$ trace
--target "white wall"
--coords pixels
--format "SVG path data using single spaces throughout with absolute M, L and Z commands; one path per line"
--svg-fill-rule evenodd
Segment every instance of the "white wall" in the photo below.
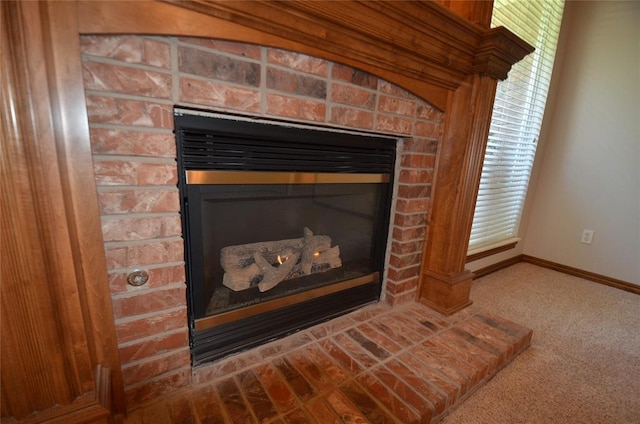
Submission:
M 640 285 L 640 3 L 627 1 L 570 1 L 565 7 L 567 30 L 558 51 L 560 63 L 554 76 L 552 115 L 546 114 L 534 180 L 527 202 L 527 214 L 523 223 L 522 253 Z M 594 229 L 595 235 L 592 245 L 580 244 L 582 229 Z
M 533 172 L 519 234 L 522 240 L 515 249 L 470 263 L 467 267 L 473 271 L 512 257 L 524 254 L 640 285 L 640 1 L 567 1 L 554 72 Z M 595 230 L 593 245 L 580 244 L 582 229 Z

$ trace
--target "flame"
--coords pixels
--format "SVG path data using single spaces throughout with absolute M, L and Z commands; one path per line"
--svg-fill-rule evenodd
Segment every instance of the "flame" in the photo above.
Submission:
M 314 252 L 313 256 L 317 258 L 318 257 L 320 256 L 320 252 Z
M 284 261 L 283 260 L 280 255 L 277 255 L 277 260 L 280 265 L 282 265 Z M 283 259 L 286 260 L 286 257 Z

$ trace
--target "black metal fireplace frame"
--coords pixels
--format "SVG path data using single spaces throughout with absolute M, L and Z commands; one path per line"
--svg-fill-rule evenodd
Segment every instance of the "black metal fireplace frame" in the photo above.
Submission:
M 257 118 L 216 114 L 202 111 L 176 108 L 174 112 L 177 145 L 178 173 L 186 260 L 187 296 L 192 364 L 197 365 L 255 346 L 330 319 L 379 300 L 384 272 L 384 259 L 388 233 L 383 231 L 376 245 L 376 262 L 378 266 L 372 276 L 354 284 L 349 284 L 342 290 L 321 295 L 257 315 L 226 322 L 204 329 L 196 324 L 194 299 L 204 295 L 191 278 L 198 273 L 190 265 L 191 250 L 189 220 L 184 218 L 189 214 L 189 189 L 186 171 L 242 171 L 303 173 L 386 174 L 390 176 L 384 194 L 384 207 L 380 212 L 382 226 L 388 229 L 395 167 L 396 139 L 391 137 L 289 123 L 268 121 Z

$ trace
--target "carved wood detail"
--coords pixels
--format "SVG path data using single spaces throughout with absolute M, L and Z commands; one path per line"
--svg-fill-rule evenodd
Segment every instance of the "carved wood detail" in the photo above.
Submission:
M 106 374 L 93 375 L 96 365 L 110 368 L 113 412 L 125 411 L 121 371 L 117 352 L 92 164 L 79 50 L 79 35 L 116 33 L 203 36 L 274 46 L 336 61 L 374 74 L 404 88 L 445 111 L 447 121 L 439 150 L 432 209 L 418 298 L 448 313 L 467 305 L 471 275 L 463 267 L 496 80 L 505 76 L 512 64 L 532 49 L 505 29 L 486 30 L 487 5 L 477 8 L 468 1 L 459 17 L 436 2 L 246 2 L 64 2 L 2 2 L 2 76 L 3 196 L 2 227 L 4 243 L 2 252 L 3 272 L 2 295 L 2 416 L 26 417 L 30 412 L 60 403 L 66 407 L 48 409 L 46 413 L 74 422 L 83 410 L 97 421 L 104 421 L 105 408 L 96 400 L 96 386 L 107 387 Z M 12 382 L 25 382 L 26 386 L 13 388 Z M 105 403 L 110 398 L 102 393 L 97 396 Z
M 37 421 L 65 416 L 64 422 L 88 422 L 89 418 L 103 421 L 111 413 L 96 396 L 98 386 L 94 374 L 95 367 L 102 364 L 116 370 L 114 381 L 118 384 L 120 370 L 110 298 L 101 243 L 101 234 L 97 206 L 91 204 L 92 177 L 91 161 L 85 158 L 89 151 L 76 143 L 79 131 L 88 130 L 84 100 L 81 85 L 78 93 L 75 79 L 81 74 L 69 75 L 80 70 L 63 62 L 60 47 L 73 48 L 77 33 L 59 30 L 63 25 L 73 27 L 63 7 L 52 11 L 42 2 L 2 2 L 2 8 L 2 146 L 2 343 L 2 416 Z M 63 121 L 58 113 L 60 103 L 73 104 L 67 112 L 85 122 L 82 126 Z

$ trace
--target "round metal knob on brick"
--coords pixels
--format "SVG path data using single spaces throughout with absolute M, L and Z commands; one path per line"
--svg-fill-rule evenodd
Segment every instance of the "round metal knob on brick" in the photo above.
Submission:
M 149 278 L 149 276 L 147 272 L 143 270 L 136 269 L 129 273 L 127 277 L 127 281 L 130 285 L 135 286 L 140 286 L 146 284 Z

